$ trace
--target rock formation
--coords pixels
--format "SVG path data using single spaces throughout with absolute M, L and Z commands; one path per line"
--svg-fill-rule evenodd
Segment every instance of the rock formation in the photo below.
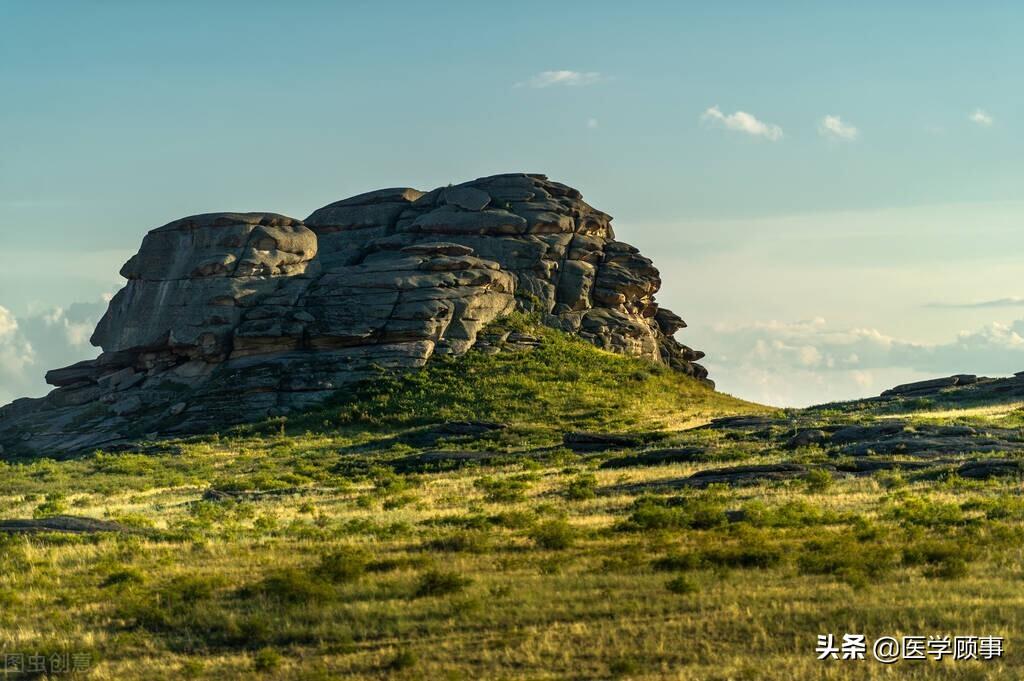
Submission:
M 120 272 L 129 282 L 113 299 L 91 340 L 103 350 L 99 358 L 49 372 L 46 379 L 58 388 L 42 399 L 22 399 L 0 409 L 0 443 L 6 454 L 40 453 L 57 456 L 150 435 L 197 433 L 303 409 L 381 368 L 418 368 L 435 355 L 462 354 L 474 346 L 482 326 L 517 309 L 538 312 L 546 324 L 580 336 L 601 348 L 660 362 L 710 384 L 698 361 L 704 354 L 677 343 L 672 336 L 686 323 L 653 300 L 661 284 L 658 270 L 632 246 L 614 239 L 610 216 L 587 205 L 577 190 L 535 174 L 504 174 L 424 192 L 408 188 L 378 190 L 326 205 L 303 221 L 271 213 L 216 213 L 183 218 L 151 231 Z

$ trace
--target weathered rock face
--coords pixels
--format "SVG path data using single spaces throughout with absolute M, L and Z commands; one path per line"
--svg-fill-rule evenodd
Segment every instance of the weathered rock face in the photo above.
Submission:
M 507 174 L 423 192 L 407 188 L 383 189 L 340 201 L 317 210 L 304 221 L 268 213 L 220 213 L 187 217 L 151 231 L 120 273 L 129 281 L 111 302 L 91 341 L 103 350 L 99 358 L 47 373 L 47 380 L 58 388 L 44 399 L 16 401 L 0 410 L 0 444 L 7 454 L 74 452 L 151 434 L 194 433 L 304 408 L 323 400 L 339 389 L 372 374 L 376 367 L 416 368 L 436 354 L 461 354 L 475 346 L 478 331 L 489 322 L 518 309 L 539 312 L 546 324 L 581 336 L 601 348 L 658 361 L 710 384 L 697 361 L 704 355 L 673 340 L 684 321 L 653 301 L 661 282 L 653 262 L 613 236 L 611 217 L 586 204 L 578 191 L 540 175 Z

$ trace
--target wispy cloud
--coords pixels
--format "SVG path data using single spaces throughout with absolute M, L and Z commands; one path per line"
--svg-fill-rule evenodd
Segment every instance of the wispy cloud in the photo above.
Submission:
M 0 406 L 18 397 L 42 395 L 49 391 L 42 378 L 47 370 L 64 366 L 79 360 L 95 356 L 99 352 L 89 344 L 89 337 L 107 306 L 105 302 L 75 303 L 65 308 L 54 308 L 17 319 L 6 307 L 0 306 Z
M 978 125 L 985 127 L 990 127 L 994 124 L 994 120 L 992 116 L 984 110 L 980 108 L 976 108 L 969 116 L 970 121 Z
M 952 309 L 983 309 L 996 308 L 1019 307 L 1024 306 L 1024 298 L 1018 297 L 1008 297 L 997 299 L 965 303 L 937 302 L 929 304 L 925 306 L 931 308 Z
M 737 111 L 731 114 L 725 114 L 716 106 L 712 106 L 702 114 L 701 121 L 723 127 L 727 129 L 767 139 L 771 141 L 776 141 L 782 138 L 783 132 L 780 126 L 763 122 L 751 114 L 743 111 Z
M 830 139 L 851 141 L 856 139 L 859 135 L 859 130 L 854 126 L 844 122 L 839 115 L 826 115 L 821 120 L 818 128 L 819 134 Z
M 721 389 L 752 399 L 787 405 L 808 404 L 829 399 L 850 399 L 875 394 L 895 384 L 923 378 L 962 373 L 1005 375 L 1024 368 L 1024 319 L 1009 324 L 993 323 L 957 334 L 944 342 L 929 344 L 892 336 L 873 328 L 845 328 L 831 325 L 821 318 L 798 322 L 766 321 L 741 324 L 717 324 L 704 331 L 700 344 L 710 353 L 704 362 Z
M 515 87 L 545 88 L 555 86 L 562 86 L 575 87 L 595 84 L 603 80 L 603 75 L 598 72 L 586 72 L 570 70 L 552 70 L 541 72 L 524 81 L 515 84 Z

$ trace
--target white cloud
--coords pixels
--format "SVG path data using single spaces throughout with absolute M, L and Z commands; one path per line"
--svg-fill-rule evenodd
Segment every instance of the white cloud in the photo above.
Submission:
M 16 319 L 12 313 L 1 305 L 0 307 L 0 339 L 8 338 L 16 333 L 18 328 Z
M 993 117 L 983 109 L 977 107 L 969 116 L 970 121 L 978 125 L 985 127 L 989 127 L 993 125 L 994 121 Z
M 1024 369 L 1024 319 L 1008 324 L 992 323 L 977 329 L 961 332 L 949 341 L 931 344 L 900 339 L 871 328 L 835 328 L 820 317 L 811 320 L 794 322 L 771 321 L 728 325 L 715 325 L 702 336 L 700 347 L 708 351 L 708 358 L 703 361 L 722 390 L 750 399 L 788 406 L 800 406 L 832 400 L 866 397 L 903 382 L 958 373 L 1005 375 Z
M 543 71 L 522 82 L 516 83 L 516 87 L 546 88 L 553 86 L 570 86 L 570 87 L 591 85 L 601 81 L 604 77 L 598 72 L 585 72 L 569 70 L 552 70 L 550 71 Z
M 955 309 L 973 309 L 996 308 L 1019 307 L 1024 306 L 1024 298 L 1018 297 L 1005 297 L 1003 298 L 966 303 L 935 302 L 927 304 L 926 307 L 934 308 Z
M 726 115 L 716 105 L 707 109 L 701 116 L 702 121 L 722 126 L 727 129 L 765 138 L 772 141 L 778 141 L 784 134 L 780 126 L 763 122 L 747 112 L 739 111 Z
M 75 303 L 65 308 L 54 308 L 38 314 L 17 318 L 8 310 L 0 305 L 0 406 L 19 397 L 43 395 L 50 389 L 42 379 L 46 371 L 96 356 L 99 352 L 88 343 L 92 332 L 107 306 L 106 302 Z
M 16 392 L 17 388 L 25 384 L 29 373 L 29 368 L 35 360 L 35 354 L 31 345 L 22 332 L 14 315 L 4 307 L 0 306 L 0 405 L 4 404 L 18 396 Z
M 586 122 L 586 127 L 589 129 L 595 129 L 599 127 L 599 121 L 595 118 L 589 118 Z
M 859 135 L 859 130 L 854 126 L 846 123 L 842 121 L 841 117 L 834 115 L 826 115 L 821 120 L 819 124 L 819 133 L 823 136 L 833 139 L 852 141 L 856 139 Z

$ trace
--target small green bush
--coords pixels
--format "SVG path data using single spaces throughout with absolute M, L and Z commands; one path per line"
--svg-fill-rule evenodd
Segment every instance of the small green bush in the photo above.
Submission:
M 499 478 L 487 476 L 476 481 L 475 486 L 483 492 L 486 500 L 492 503 L 512 503 L 523 500 L 528 486 L 527 480 L 519 476 Z
M 688 552 L 686 553 L 671 553 L 652 562 L 652 566 L 655 570 L 662 571 L 680 571 L 693 570 L 701 567 L 703 561 L 700 552 Z
M 279 667 L 283 659 L 280 653 L 272 648 L 263 648 L 256 653 L 253 657 L 253 666 L 256 671 L 271 671 Z
M 768 528 L 796 528 L 837 522 L 840 518 L 837 514 L 823 510 L 819 507 L 801 499 L 770 507 L 759 501 L 749 502 L 742 507 L 742 520 L 755 527 Z
M 890 507 L 888 515 L 895 520 L 906 526 L 945 527 L 965 524 L 966 520 L 961 507 L 955 503 L 937 501 L 918 496 L 906 496 Z
M 102 581 L 100 586 L 104 588 L 144 583 L 145 579 L 144 575 L 139 570 L 132 568 L 128 568 L 115 571 L 111 573 Z
M 308 573 L 294 568 L 285 568 L 276 571 L 267 576 L 257 583 L 242 592 L 245 597 L 255 595 L 283 603 L 294 604 L 309 603 L 328 599 L 332 594 L 328 584 L 320 579 L 316 579 Z
M 369 558 L 365 551 L 350 547 L 345 547 L 321 557 L 319 564 L 315 569 L 315 574 L 328 581 L 337 584 L 355 581 L 365 573 L 369 562 Z
M 401 650 L 392 659 L 387 666 L 390 671 L 397 671 L 408 670 L 415 666 L 417 662 L 416 656 L 410 650 Z
M 560 519 L 552 519 L 539 524 L 528 534 L 538 547 L 548 550 L 563 550 L 571 547 L 576 538 L 576 530 L 567 521 Z
M 484 553 L 491 547 L 491 536 L 484 530 L 464 530 L 433 539 L 425 544 L 425 548 L 436 551 L 451 552 Z
M 448 595 L 459 592 L 471 583 L 471 580 L 456 573 L 434 569 L 423 573 L 417 580 L 414 586 L 413 593 L 413 598 L 435 597 Z
M 767 568 L 779 564 L 783 558 L 783 550 L 778 546 L 760 542 L 754 542 L 731 546 L 719 547 L 705 550 L 701 553 L 702 563 L 718 567 L 743 568 Z
M 61 493 L 57 492 L 53 492 L 46 495 L 45 500 L 33 512 L 33 517 L 39 519 L 61 515 L 67 512 L 68 506 L 65 496 Z
M 633 530 L 663 530 L 684 528 L 699 529 L 709 529 L 725 525 L 728 521 L 725 505 L 718 493 L 713 491 L 699 494 L 695 496 L 670 499 L 651 497 L 642 497 L 634 502 L 633 510 L 627 521 L 619 525 L 620 529 Z
M 583 474 L 570 481 L 566 487 L 565 493 L 565 497 L 570 500 L 577 501 L 591 499 L 596 496 L 596 490 L 597 482 L 596 477 L 592 474 Z
M 699 589 L 697 583 L 689 575 L 678 575 L 667 582 L 666 587 L 670 592 L 681 595 L 696 593 Z
M 823 469 L 815 468 L 808 472 L 805 478 L 805 482 L 809 492 L 823 492 L 830 488 L 834 482 L 833 477 L 830 471 Z
M 826 539 L 817 539 L 805 543 L 797 559 L 797 564 L 801 573 L 812 574 L 832 575 L 856 585 L 866 584 L 869 579 L 880 577 L 896 565 L 899 553 L 891 546 L 887 544 L 858 541 L 851 537 L 837 537 Z

